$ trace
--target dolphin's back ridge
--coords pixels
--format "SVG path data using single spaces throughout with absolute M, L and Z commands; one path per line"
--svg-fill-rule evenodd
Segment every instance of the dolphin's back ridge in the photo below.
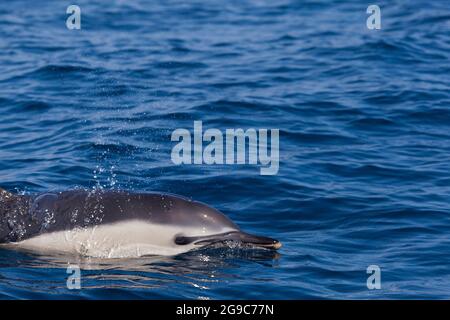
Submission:
M 195 224 L 197 218 L 202 218 L 210 227 L 218 223 L 238 229 L 234 223 L 216 210 L 201 203 L 170 194 L 158 193 L 133 193 L 125 191 L 110 191 L 92 192 L 80 190 L 55 193 L 47 193 L 39 195 L 32 202 L 30 213 L 45 223 L 46 215 L 56 212 L 60 217 L 54 217 L 53 224 L 49 225 L 48 231 L 58 231 L 75 227 L 87 227 L 92 225 L 116 223 L 127 220 L 142 220 L 157 224 L 168 225 L 174 224 L 188 226 Z M 208 213 L 215 213 L 214 218 Z M 224 218 L 217 222 L 217 217 Z

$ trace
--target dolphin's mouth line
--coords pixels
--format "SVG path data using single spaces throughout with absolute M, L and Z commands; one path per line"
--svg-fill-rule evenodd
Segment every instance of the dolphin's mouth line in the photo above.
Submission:
M 234 231 L 230 232 L 207 236 L 193 236 L 195 237 L 177 236 L 175 239 L 175 243 L 178 245 L 185 245 L 192 244 L 200 246 L 210 246 L 219 244 L 224 243 L 239 243 L 243 244 L 247 246 L 263 248 L 271 249 L 275 250 L 281 248 L 282 244 L 277 240 L 271 238 L 253 235 L 239 231 Z

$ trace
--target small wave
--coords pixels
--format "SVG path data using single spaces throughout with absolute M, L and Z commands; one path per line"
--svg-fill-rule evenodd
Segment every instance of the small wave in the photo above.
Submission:
M 49 104 L 41 101 L 23 101 L 16 104 L 20 110 L 20 111 L 31 112 L 39 112 L 46 111 L 52 109 L 52 105 Z
M 154 64 L 155 67 L 161 69 L 166 69 L 170 70 L 175 69 L 184 69 L 189 70 L 203 68 L 207 68 L 207 65 L 203 63 L 197 62 L 174 61 L 173 61 L 161 61 L 163 62 L 158 62 Z

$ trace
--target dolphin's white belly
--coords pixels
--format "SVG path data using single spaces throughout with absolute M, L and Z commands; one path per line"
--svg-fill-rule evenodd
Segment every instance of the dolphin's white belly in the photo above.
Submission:
M 194 248 L 194 245 L 175 245 L 174 240 L 175 236 L 179 234 L 188 235 L 207 235 L 211 234 L 204 229 L 194 228 L 188 228 L 180 226 L 172 226 L 153 224 L 143 221 L 127 221 L 117 223 L 57 232 L 45 233 L 37 236 L 14 244 L 16 246 L 25 249 L 44 251 L 53 251 L 80 254 L 85 256 L 105 258 L 113 258 L 136 257 L 147 255 L 174 255 L 189 251 Z

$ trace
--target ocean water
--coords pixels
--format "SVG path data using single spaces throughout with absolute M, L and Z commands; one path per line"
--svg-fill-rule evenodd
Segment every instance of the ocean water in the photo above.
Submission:
M 79 256 L 54 256 L 0 249 L 0 299 L 303 299 L 377 299 L 450 298 L 450 6 L 448 0 L 376 1 L 381 8 L 381 30 L 369 30 L 366 25 L 368 1 L 285 0 L 177 1 L 76 1 L 81 9 L 81 30 L 66 29 L 68 1 L 41 1 L 37 4 L 19 0 L 0 2 L 0 186 L 18 192 L 31 193 L 78 188 L 95 188 L 171 192 L 204 202 L 224 212 L 246 231 L 278 238 L 284 245 L 278 252 L 239 249 L 203 250 L 172 257 L 102 260 Z M 261 176 L 257 165 L 174 165 L 171 160 L 171 133 L 178 128 L 192 129 L 194 120 L 203 121 L 204 128 L 280 128 L 280 167 L 277 175 Z M 68 290 L 66 267 L 71 264 L 80 265 L 82 290 Z M 381 271 L 381 290 L 367 289 L 367 266 L 378 265 Z

